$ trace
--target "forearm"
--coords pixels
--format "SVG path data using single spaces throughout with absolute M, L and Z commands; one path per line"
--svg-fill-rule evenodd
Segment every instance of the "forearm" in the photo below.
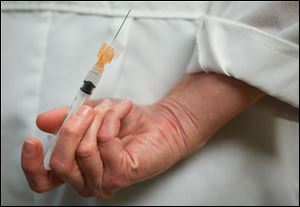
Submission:
M 176 121 L 178 126 L 177 129 L 184 144 L 186 149 L 186 153 L 189 153 L 199 148 L 221 127 L 231 119 L 247 108 L 262 97 L 264 93 L 256 88 L 250 86 L 243 82 L 233 78 L 214 73 L 199 73 L 192 75 L 187 75 L 160 103 Z

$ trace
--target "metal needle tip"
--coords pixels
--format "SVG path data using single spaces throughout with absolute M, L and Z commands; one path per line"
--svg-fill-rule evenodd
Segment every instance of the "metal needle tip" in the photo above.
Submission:
M 129 9 L 129 10 L 123 21 L 116 34 L 114 37 L 114 41 L 115 40 L 119 33 L 122 27 L 128 16 L 131 11 L 131 9 Z

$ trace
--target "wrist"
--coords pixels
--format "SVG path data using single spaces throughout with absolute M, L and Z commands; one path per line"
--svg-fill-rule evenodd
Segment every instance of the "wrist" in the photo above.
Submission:
M 184 149 L 184 154 L 192 152 L 203 146 L 214 133 L 230 120 L 262 97 L 263 93 L 259 90 L 242 82 L 242 81 L 222 75 L 213 73 L 199 73 L 194 75 L 188 75 L 162 100 L 156 104 L 160 108 L 162 116 L 164 116 L 173 126 Z
M 168 141 L 175 143 L 177 149 L 179 153 L 178 159 L 181 159 L 185 157 L 189 154 L 200 148 L 208 140 L 204 138 L 206 138 L 208 133 L 205 128 L 199 126 L 199 121 L 184 104 L 171 97 L 167 97 L 162 100 L 154 104 L 153 107 L 159 115 L 159 117 L 164 120 L 159 123 L 165 123 L 164 129 L 169 129 L 164 131 L 164 138 L 171 139 Z

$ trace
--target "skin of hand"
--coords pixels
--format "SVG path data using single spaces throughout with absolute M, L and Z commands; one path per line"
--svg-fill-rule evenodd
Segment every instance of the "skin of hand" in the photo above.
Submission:
M 201 73 L 193 75 L 188 75 L 162 100 L 148 106 L 141 106 L 134 104 L 127 100 L 107 100 L 92 102 L 89 106 L 82 106 L 78 112 L 72 117 L 62 129 L 50 162 L 52 170 L 47 172 L 43 166 L 43 151 L 41 143 L 35 138 L 27 139 L 23 146 L 21 164 L 30 186 L 35 192 L 45 192 L 66 182 L 71 184 L 82 196 L 95 196 L 101 198 L 107 198 L 117 191 L 130 185 L 150 178 L 170 168 L 177 162 L 203 146 L 216 131 L 231 119 L 255 102 L 264 95 L 261 91 L 238 80 L 214 73 Z M 55 132 L 62 122 L 67 112 L 65 107 L 40 114 L 37 120 L 37 124 L 41 130 L 50 133 Z

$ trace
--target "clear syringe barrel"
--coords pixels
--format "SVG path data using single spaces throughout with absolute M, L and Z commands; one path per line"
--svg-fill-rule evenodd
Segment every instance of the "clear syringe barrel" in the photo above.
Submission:
M 64 125 L 71 117 L 74 113 L 74 112 L 78 110 L 78 108 L 86 102 L 89 96 L 89 94 L 87 94 L 79 90 L 76 95 L 73 101 L 63 122 L 63 123 L 55 135 L 48 135 L 48 140 L 49 146 L 44 158 L 44 166 L 46 170 L 50 170 L 50 162 L 51 156 L 56 144 L 60 130 Z
M 44 158 L 44 165 L 46 170 L 50 170 L 50 162 L 51 156 L 57 141 L 60 130 L 64 125 L 78 109 L 80 106 L 86 103 L 92 91 L 88 92 L 90 86 L 91 88 L 92 86 L 91 90 L 96 86 L 100 79 L 103 71 L 95 70 L 94 66 L 89 72 L 86 77 L 85 77 L 83 86 L 81 88 L 77 93 L 70 106 L 68 110 L 68 112 L 61 126 L 55 135 L 49 135 L 48 137 L 49 147 Z
M 60 131 L 60 130 L 64 125 L 78 109 L 78 108 L 86 102 L 91 94 L 93 90 L 97 85 L 103 73 L 105 64 L 110 63 L 115 55 L 115 50 L 111 45 L 113 44 L 110 44 L 104 43 L 101 47 L 98 53 L 98 60 L 96 64 L 92 67 L 86 76 L 83 82 L 83 84 L 79 91 L 77 93 L 69 109 L 65 119 L 64 119 L 63 123 L 60 128 L 55 135 L 50 135 L 48 136 L 49 146 L 44 158 L 44 163 L 45 169 L 50 170 L 50 162 L 51 156 L 56 144 Z

